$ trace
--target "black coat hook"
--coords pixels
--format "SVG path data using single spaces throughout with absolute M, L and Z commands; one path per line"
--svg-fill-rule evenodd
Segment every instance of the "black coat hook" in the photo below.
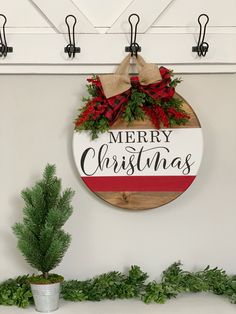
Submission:
M 69 44 L 64 48 L 64 52 L 67 53 L 68 53 L 69 58 L 74 58 L 76 53 L 80 53 L 81 50 L 80 47 L 76 47 L 75 44 L 75 26 L 77 22 L 77 20 L 75 16 L 73 15 L 67 15 L 65 19 L 65 24 L 66 22 L 68 30 Z M 71 32 L 70 27 L 68 22 L 68 18 L 73 18 L 74 20 L 74 22 L 72 28 L 72 40 L 71 37 Z
M 130 46 L 125 47 L 125 51 L 127 52 L 131 52 L 131 56 L 135 55 L 137 58 L 137 53 L 141 51 L 141 47 L 139 45 L 136 41 L 137 33 L 137 28 L 140 21 L 140 18 L 138 14 L 137 14 L 134 13 L 129 16 L 128 20 L 131 27 L 131 33 L 130 42 Z M 131 21 L 131 19 L 133 16 L 137 17 L 137 21 L 135 25 L 134 30 L 133 29 L 133 25 Z
M 3 24 L 2 25 L 2 34 L 1 32 L 1 28 L 0 31 L 0 57 L 6 57 L 8 53 L 9 53 L 13 52 L 13 48 L 12 47 L 8 47 L 7 44 L 5 29 L 5 27 L 7 20 L 6 16 L 2 14 L 0 14 L 0 18 L 1 16 L 4 20 Z
M 206 53 L 207 53 L 209 48 L 209 44 L 203 40 L 205 40 L 205 38 L 207 25 L 209 21 L 209 16 L 206 14 L 202 14 L 198 17 L 198 21 L 200 28 L 199 36 L 197 46 L 193 47 L 192 46 L 192 51 L 195 52 L 197 52 L 199 57 L 201 56 L 205 57 Z M 201 20 L 202 17 L 205 17 L 206 19 L 205 23 L 203 23 L 204 25 L 205 26 L 202 25 Z M 202 33 L 202 29 L 204 27 L 203 31 L 203 35 Z

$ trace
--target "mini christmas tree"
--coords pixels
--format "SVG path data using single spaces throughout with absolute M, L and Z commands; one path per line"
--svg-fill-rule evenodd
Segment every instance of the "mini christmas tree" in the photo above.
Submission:
M 55 176 L 56 170 L 55 165 L 48 164 L 45 169 L 43 174 L 43 178 L 39 181 L 31 188 L 26 188 L 21 194 L 25 204 L 23 211 L 23 223 L 16 223 L 13 227 L 14 233 L 18 239 L 18 247 L 29 264 L 34 268 L 42 272 L 42 277 L 47 279 L 51 270 L 58 266 L 69 246 L 71 241 L 71 236 L 62 229 L 62 227 L 71 215 L 73 210 L 71 203 L 74 192 L 69 188 L 62 192 L 61 189 L 61 180 Z

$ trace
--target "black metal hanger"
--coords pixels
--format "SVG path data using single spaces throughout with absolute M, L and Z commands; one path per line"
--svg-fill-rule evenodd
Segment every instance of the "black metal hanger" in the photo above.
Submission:
M 141 51 L 141 47 L 139 45 L 136 41 L 137 33 L 137 28 L 140 21 L 140 18 L 138 14 L 137 14 L 134 13 L 129 16 L 128 20 L 131 27 L 131 34 L 130 41 L 130 45 L 125 47 L 125 51 L 127 52 L 131 52 L 131 56 L 135 55 L 137 58 L 137 53 Z M 133 25 L 131 21 L 131 18 L 135 16 L 137 19 L 137 23 L 136 21 L 135 26 L 134 28 Z M 134 29 L 133 31 L 133 27 Z
M 13 51 L 13 47 L 8 47 L 7 44 L 5 29 L 5 27 L 7 20 L 6 16 L 2 14 L 0 14 L 0 18 L 1 16 L 4 20 L 3 24 L 2 25 L 2 33 L 0 28 L 0 57 L 6 57 L 8 53 L 14 52 Z
M 81 50 L 80 47 L 76 47 L 75 44 L 75 26 L 77 22 L 77 20 L 75 16 L 70 14 L 71 15 L 67 15 L 65 19 L 65 24 L 66 22 L 68 30 L 69 44 L 64 48 L 64 52 L 67 53 L 68 53 L 69 58 L 74 58 L 76 53 L 80 53 Z M 74 20 L 72 28 L 72 39 L 71 37 L 71 33 L 70 26 L 68 22 L 68 18 L 73 18 Z
M 199 36 L 197 46 L 192 47 L 192 51 L 195 52 L 197 52 L 199 57 L 201 56 L 205 57 L 206 53 L 207 53 L 209 48 L 209 45 L 206 41 L 205 43 L 205 38 L 207 25 L 209 21 L 209 16 L 206 14 L 201 14 L 198 18 L 198 22 L 200 27 Z M 202 25 L 201 20 L 202 17 L 206 18 L 205 24 L 204 22 L 203 25 Z M 203 33 L 202 30 L 203 26 L 204 25 Z

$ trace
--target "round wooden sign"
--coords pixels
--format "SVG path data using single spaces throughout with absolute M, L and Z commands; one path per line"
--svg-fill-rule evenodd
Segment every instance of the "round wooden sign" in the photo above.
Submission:
M 155 208 L 170 202 L 175 199 L 180 195 L 191 185 L 195 178 L 201 162 L 203 149 L 203 142 L 201 126 L 196 115 L 190 106 L 180 95 L 176 94 L 175 97 L 181 98 L 183 102 L 183 109 L 190 115 L 190 119 L 186 125 L 179 127 L 164 129 L 155 129 L 149 119 L 137 121 L 129 125 L 122 120 L 118 119 L 107 133 L 99 135 L 99 138 L 92 140 L 87 132 L 75 132 L 73 139 L 73 149 L 75 162 L 82 179 L 89 189 L 102 199 L 112 205 L 122 208 L 134 210 L 148 209 Z

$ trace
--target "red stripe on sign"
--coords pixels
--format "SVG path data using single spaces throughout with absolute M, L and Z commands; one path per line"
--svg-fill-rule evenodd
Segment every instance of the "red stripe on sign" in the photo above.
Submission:
M 85 183 L 92 191 L 99 192 L 103 192 L 134 191 L 139 192 L 143 191 L 150 192 L 154 191 L 167 192 L 182 192 L 186 190 L 191 184 L 195 178 L 195 176 L 103 176 L 99 177 L 81 177 Z

